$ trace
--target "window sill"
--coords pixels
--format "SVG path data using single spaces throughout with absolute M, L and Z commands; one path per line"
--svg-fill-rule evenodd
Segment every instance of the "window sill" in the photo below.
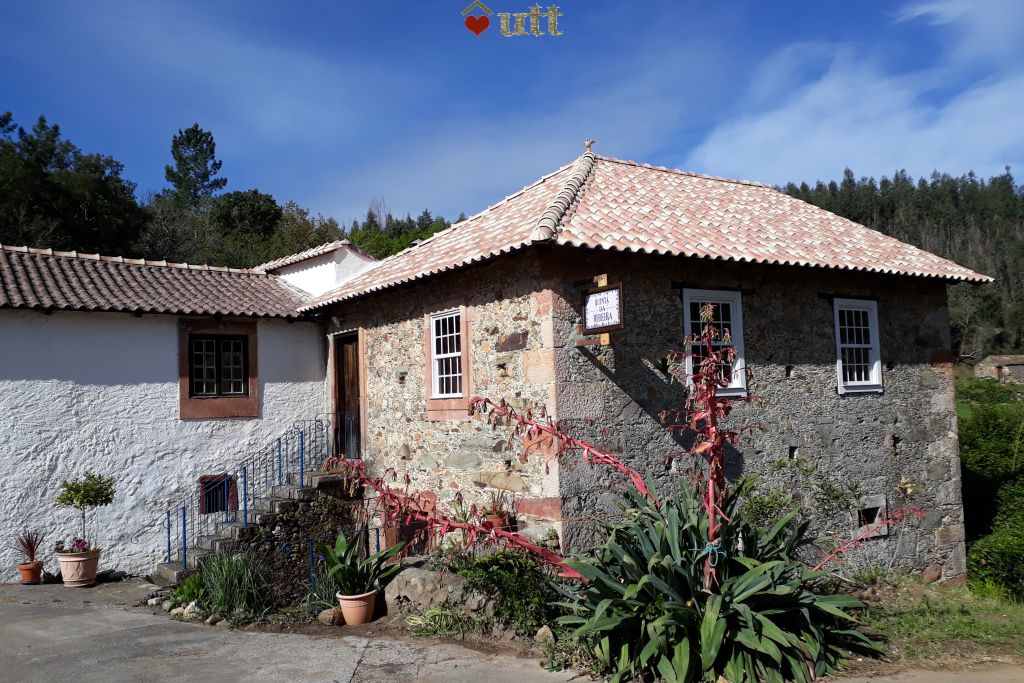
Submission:
M 186 398 L 180 401 L 179 419 L 201 419 L 247 417 L 259 417 L 258 397 L 249 396 L 233 398 L 220 397 L 216 398 Z
M 427 417 L 429 421 L 468 421 L 470 418 L 468 411 L 470 400 L 468 397 L 455 397 L 451 398 L 429 398 L 427 401 Z
M 880 394 L 884 393 L 882 384 L 872 384 L 869 385 L 839 386 L 838 391 L 839 395 L 850 394 L 858 394 L 875 393 Z

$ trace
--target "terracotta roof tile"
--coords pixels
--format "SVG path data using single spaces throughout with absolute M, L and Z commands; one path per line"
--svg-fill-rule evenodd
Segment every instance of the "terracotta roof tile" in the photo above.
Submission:
M 253 270 L 261 272 L 269 272 L 311 258 L 319 256 L 345 248 L 371 261 L 375 259 L 357 248 L 348 240 L 339 240 L 327 243 L 256 266 Z
M 775 190 L 771 186 L 743 180 L 732 180 L 599 156 L 589 151 L 577 160 L 481 212 L 415 246 L 383 260 L 300 310 L 310 310 L 463 266 L 540 242 L 609 250 L 674 255 L 743 262 L 789 265 L 935 278 L 950 281 L 989 282 L 991 278 Z
M 226 315 L 299 318 L 297 309 L 309 300 L 304 293 L 275 276 L 246 270 L 153 261 L 0 245 L 0 308 L 14 308 L 210 315 Z

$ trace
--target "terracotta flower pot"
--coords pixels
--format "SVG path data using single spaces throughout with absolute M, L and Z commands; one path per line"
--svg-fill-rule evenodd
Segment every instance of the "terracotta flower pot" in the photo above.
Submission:
M 484 521 L 492 527 L 501 530 L 508 530 L 510 527 L 510 517 L 509 513 L 499 513 L 495 514 L 488 514 L 484 515 Z
M 42 561 L 36 561 L 18 564 L 18 569 L 21 576 L 21 582 L 24 584 L 40 584 L 44 565 Z
M 337 592 L 336 596 L 339 602 L 346 625 L 355 625 L 368 623 L 373 620 L 376 603 L 377 589 L 364 594 L 351 596 L 346 596 Z
M 74 553 L 56 553 L 60 567 L 63 582 L 66 587 L 81 587 L 94 585 L 96 578 L 101 549 L 95 549 L 84 552 Z

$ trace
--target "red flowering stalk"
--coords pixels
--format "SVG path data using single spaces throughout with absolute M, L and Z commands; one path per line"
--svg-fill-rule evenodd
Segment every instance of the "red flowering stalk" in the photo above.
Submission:
M 565 558 L 535 544 L 522 534 L 499 529 L 490 525 L 455 519 L 438 511 L 434 500 L 422 494 L 409 494 L 410 479 L 406 475 L 404 489 L 398 489 L 389 485 L 384 479 L 389 475 L 395 476 L 393 470 L 386 471 L 383 477 L 376 478 L 367 475 L 363 460 L 338 459 L 332 463 L 332 469 L 342 469 L 345 476 L 359 482 L 363 489 L 374 492 L 368 499 L 377 509 L 383 522 L 387 524 L 402 521 L 408 526 L 418 523 L 422 526 L 421 533 L 433 538 L 440 538 L 454 531 L 465 531 L 467 548 L 478 542 L 485 541 L 521 548 L 530 552 L 559 569 L 559 575 L 566 578 L 583 579 L 581 575 L 566 564 Z M 475 507 L 470 509 L 470 519 L 476 516 Z
M 670 353 L 671 373 L 678 378 L 688 380 L 690 387 L 685 408 L 662 411 L 661 418 L 670 432 L 694 434 L 694 440 L 688 452 L 704 459 L 707 464 L 707 470 L 700 484 L 703 489 L 702 503 L 709 520 L 707 554 L 704 571 L 704 587 L 709 588 L 714 584 L 716 571 L 711 559 L 721 542 L 719 536 L 722 501 L 726 494 L 726 445 L 737 445 L 741 434 L 753 429 L 758 425 L 749 425 L 733 429 L 725 429 L 722 423 L 729 415 L 737 402 L 753 400 L 751 396 L 729 398 L 720 395 L 720 390 L 731 385 L 733 371 L 746 372 L 745 368 L 735 369 L 736 352 L 731 342 L 729 330 L 713 324 L 715 305 L 707 303 L 700 308 L 701 333 L 685 338 L 687 351 Z M 688 378 L 685 371 L 686 358 L 691 359 L 693 371 Z
M 656 497 L 652 494 L 642 476 L 635 470 L 625 465 L 613 455 L 603 451 L 593 444 L 576 438 L 568 434 L 549 418 L 545 418 L 543 422 L 534 418 L 531 410 L 522 415 L 503 399 L 497 402 L 485 397 L 475 397 L 470 401 L 469 410 L 471 415 L 478 412 L 487 414 L 489 422 L 493 425 L 510 425 L 512 429 L 509 439 L 519 436 L 523 437 L 530 445 L 527 449 L 544 450 L 551 451 L 548 460 L 556 460 L 570 452 L 577 451 L 587 463 L 607 466 L 623 474 L 628 478 L 634 489 L 658 504 Z
M 863 533 L 839 546 L 814 567 L 812 571 L 818 571 L 831 562 L 842 559 L 852 551 L 860 549 L 864 541 L 875 536 L 881 529 L 903 523 L 909 518 L 916 518 L 922 521 L 925 519 L 925 513 L 921 508 L 916 507 L 912 508 L 904 508 L 894 511 L 885 519 L 867 527 Z

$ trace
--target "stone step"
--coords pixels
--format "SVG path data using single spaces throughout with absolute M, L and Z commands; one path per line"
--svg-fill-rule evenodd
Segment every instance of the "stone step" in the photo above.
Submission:
M 178 584 L 184 575 L 180 560 L 179 562 L 165 562 L 159 563 L 151 576 L 152 581 L 160 586 L 166 586 Z
M 247 524 L 253 526 L 271 523 L 278 514 L 293 512 L 300 501 L 314 501 L 318 494 L 317 488 L 325 484 L 339 482 L 343 479 L 342 475 L 316 471 L 307 473 L 302 478 L 303 487 L 298 486 L 300 480 L 297 472 L 289 473 L 282 478 L 287 484 L 270 486 L 263 495 L 250 503 L 245 513 L 241 510 L 231 512 L 229 521 L 215 521 L 212 516 L 203 528 L 206 532 L 200 538 L 197 545 L 188 549 L 188 564 L 190 569 L 194 568 L 208 555 L 218 550 L 232 549 L 243 527 L 242 515 L 247 513 Z M 153 576 L 169 585 L 178 582 L 184 574 L 180 561 L 158 564 Z

